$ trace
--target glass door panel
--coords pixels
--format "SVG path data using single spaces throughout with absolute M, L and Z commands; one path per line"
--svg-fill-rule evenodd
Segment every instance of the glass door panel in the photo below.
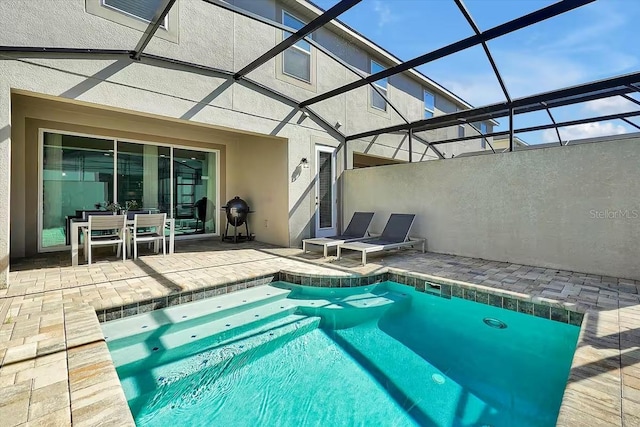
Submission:
M 174 189 L 173 194 L 174 217 L 176 221 L 176 234 L 216 233 L 217 229 L 216 218 L 216 205 L 217 196 L 216 191 L 217 161 L 215 153 L 194 150 L 180 149 L 175 148 L 173 152 Z
M 114 144 L 112 140 L 58 134 L 45 132 L 43 136 L 42 202 L 40 244 L 43 249 L 69 244 L 68 237 L 70 233 L 69 220 L 85 210 L 101 210 L 113 199 L 114 165 Z
M 330 147 L 316 146 L 316 180 L 315 184 L 316 188 L 316 224 L 315 237 L 324 237 L 331 236 L 336 234 L 336 222 L 335 171 L 335 149 Z
M 170 148 L 161 146 L 123 142 L 119 141 L 117 147 L 118 168 L 117 185 L 118 189 L 117 200 L 121 207 L 131 210 L 147 210 L 170 214 L 171 210 L 171 181 Z
M 116 141 L 97 138 L 57 134 L 52 132 L 44 132 L 42 158 L 42 194 L 40 211 L 39 250 L 64 247 L 70 243 L 70 223 L 72 218 L 82 218 L 83 211 L 96 210 L 105 210 L 108 204 L 115 201 L 123 208 L 131 210 L 145 210 L 165 213 L 176 220 L 176 235 L 217 233 L 217 153 L 148 144 Z

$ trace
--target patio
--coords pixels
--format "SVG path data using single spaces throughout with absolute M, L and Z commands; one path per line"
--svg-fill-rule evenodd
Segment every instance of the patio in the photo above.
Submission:
M 255 242 L 235 246 L 210 240 L 178 242 L 175 255 L 165 257 L 150 255 L 124 262 L 107 262 L 71 267 L 68 253 L 22 260 L 13 264 L 8 288 L 0 291 L 0 357 L 2 361 L 0 372 L 0 414 L 6 425 L 55 425 L 134 425 L 97 320 L 128 315 L 127 310 L 144 311 L 141 302 L 178 294 L 179 303 L 261 284 L 263 279 L 280 271 L 348 277 L 354 275 L 406 271 L 461 287 L 467 295 L 484 292 L 505 297 L 505 309 L 508 297 L 553 306 L 560 306 L 586 313 L 559 419 L 558 425 L 639 425 L 640 406 L 640 282 L 636 281 L 469 258 L 405 250 L 373 257 L 367 266 L 360 266 L 358 256 L 323 260 L 318 253 L 303 255 L 299 249 L 280 248 Z

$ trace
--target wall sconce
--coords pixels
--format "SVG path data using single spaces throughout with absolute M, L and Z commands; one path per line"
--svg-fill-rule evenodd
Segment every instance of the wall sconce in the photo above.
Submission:
M 308 169 L 309 167 L 309 163 L 307 158 L 305 157 L 306 158 L 302 158 L 300 162 L 300 166 L 304 169 Z

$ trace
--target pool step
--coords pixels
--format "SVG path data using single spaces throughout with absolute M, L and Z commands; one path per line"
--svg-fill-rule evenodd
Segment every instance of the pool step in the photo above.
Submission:
M 148 404 L 149 394 L 154 394 L 156 400 L 163 401 L 157 397 L 164 393 L 175 393 L 180 390 L 185 390 L 192 394 L 194 388 L 205 388 L 212 385 L 220 376 L 244 365 L 247 360 L 253 360 L 281 347 L 286 343 L 318 327 L 320 322 L 320 318 L 291 314 L 263 325 L 259 328 L 243 333 L 222 341 L 216 346 L 187 359 L 183 358 L 159 366 L 132 371 L 127 368 L 119 368 L 118 373 L 126 396 L 133 411 L 136 404 Z
M 411 297 L 403 293 L 391 291 L 379 287 L 370 292 L 347 295 L 339 295 L 327 298 L 314 298 L 312 294 L 308 296 L 303 293 L 295 296 L 291 296 L 286 300 L 293 299 L 299 306 L 299 312 L 307 315 L 320 316 L 323 320 L 323 326 L 333 329 L 340 329 L 352 326 L 380 316 L 390 309 L 400 309 L 405 308 L 411 303 Z
M 161 364 L 193 355 L 217 346 L 230 339 L 234 339 L 246 333 L 259 332 L 264 325 L 291 315 L 296 311 L 297 305 L 286 299 L 281 300 L 243 310 L 231 315 L 204 323 L 197 323 L 184 328 L 174 329 L 163 327 L 158 328 L 143 340 L 132 341 L 126 337 L 127 345 L 116 342 L 108 342 L 111 355 L 116 367 L 131 365 L 128 369 L 152 364 Z
M 146 337 L 155 335 L 161 327 L 164 332 L 181 330 L 213 321 L 254 307 L 258 307 L 272 302 L 284 299 L 289 295 L 290 291 L 286 289 L 278 288 L 268 285 L 264 285 L 211 298 L 174 306 L 127 318 L 107 322 L 102 324 L 103 333 L 111 348 L 126 346 L 130 343 L 146 339 Z
M 344 296 L 338 296 L 326 298 L 318 298 L 302 294 L 288 298 L 294 301 L 302 308 L 322 308 L 335 310 L 350 309 L 369 309 L 379 307 L 388 306 L 403 301 L 410 300 L 410 297 L 406 294 L 390 291 L 378 291 L 376 292 L 367 292 Z

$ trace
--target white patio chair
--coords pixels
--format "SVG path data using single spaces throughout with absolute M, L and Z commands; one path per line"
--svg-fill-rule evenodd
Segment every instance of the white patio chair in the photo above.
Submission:
M 84 246 L 85 254 L 88 264 L 92 264 L 92 247 L 96 246 L 117 245 L 117 257 L 122 252 L 123 262 L 126 258 L 126 248 L 124 248 L 126 228 L 126 215 L 90 215 L 88 219 L 89 226 L 83 229 L 85 235 Z M 95 234 L 96 231 L 105 233 L 103 234 Z
M 166 213 L 160 214 L 136 214 L 134 217 L 134 226 L 130 229 L 132 244 L 133 242 L 133 258 L 137 260 L 138 243 L 148 243 L 152 242 L 156 243 L 156 252 L 158 251 L 157 247 L 157 243 L 162 242 L 162 249 L 163 255 L 166 255 L 166 238 L 164 233 L 164 229 L 166 221 Z

